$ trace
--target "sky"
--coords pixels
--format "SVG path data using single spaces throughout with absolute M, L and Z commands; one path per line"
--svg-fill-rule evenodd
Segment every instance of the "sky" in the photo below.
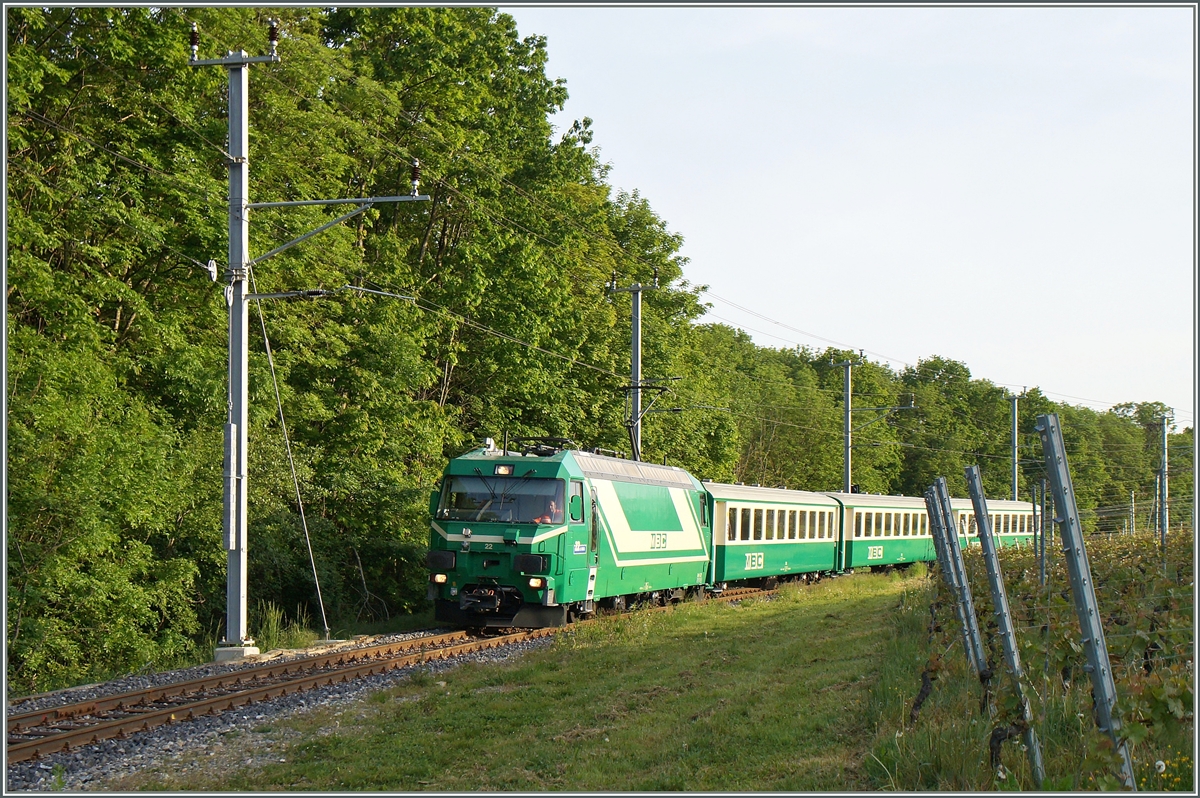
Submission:
M 1194 426 L 1196 307 L 1195 23 L 1192 8 L 1084 8 L 551 7 L 503 6 L 522 34 L 548 37 L 548 77 L 565 79 L 570 98 L 553 122 L 560 133 L 584 115 L 593 118 L 594 141 L 615 188 L 639 192 L 684 243 L 685 279 L 708 288 L 709 320 L 743 328 L 762 346 L 862 349 L 867 359 L 900 369 L 936 355 L 964 362 L 973 375 L 1017 391 L 1036 386 L 1053 400 L 1102 410 L 1122 402 L 1160 401 L 1175 408 L 1176 427 Z

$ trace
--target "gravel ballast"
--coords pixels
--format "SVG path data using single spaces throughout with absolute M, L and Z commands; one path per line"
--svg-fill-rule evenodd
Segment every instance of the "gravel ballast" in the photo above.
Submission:
M 161 726 L 120 740 L 110 740 L 10 766 L 6 769 L 6 792 L 57 790 L 79 791 L 111 789 L 112 782 L 136 774 L 145 768 L 180 763 L 179 775 L 193 773 L 197 776 L 280 760 L 278 728 L 270 740 L 253 730 L 292 715 L 343 704 L 347 707 L 420 671 L 433 674 L 452 669 L 465 662 L 501 662 L 552 643 L 552 636 L 531 641 L 403 668 L 350 682 L 315 689 L 203 718 Z M 199 666 L 185 670 L 126 677 L 109 682 L 61 691 L 10 704 L 9 713 L 34 711 L 53 706 L 252 667 L 270 661 L 308 656 L 318 652 L 312 650 L 270 653 L 257 659 Z M 422 633 L 387 635 L 330 647 L 336 649 L 400 641 L 442 633 L 447 630 L 433 630 Z M 236 738 L 236 745 L 225 741 L 232 733 Z

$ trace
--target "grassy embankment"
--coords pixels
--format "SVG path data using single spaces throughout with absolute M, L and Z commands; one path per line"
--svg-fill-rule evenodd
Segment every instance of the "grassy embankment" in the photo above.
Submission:
M 467 665 L 439 675 L 421 674 L 355 705 L 316 711 L 266 725 L 216 746 L 204 767 L 185 761 L 163 762 L 157 771 L 107 786 L 118 789 L 283 790 L 617 790 L 869 790 L 889 787 L 865 766 L 877 738 L 877 707 L 871 693 L 885 667 L 897 606 L 909 606 L 926 579 L 862 573 L 809 586 L 784 588 L 776 600 L 681 605 L 673 611 L 607 619 L 560 635 L 552 646 L 505 665 Z
M 929 633 L 929 608 L 937 586 L 920 565 L 907 576 L 862 574 L 783 592 L 778 600 L 733 606 L 689 604 L 667 613 L 606 620 L 560 636 L 552 647 L 505 666 L 467 666 L 439 676 L 420 675 L 357 705 L 313 713 L 230 736 L 214 748 L 207 768 L 174 761 L 113 788 L 305 790 L 873 790 L 1030 790 L 1034 785 L 1019 737 L 1001 744 L 999 770 L 991 765 L 988 742 L 994 728 L 1005 723 L 1006 674 L 997 671 L 986 708 L 977 679 L 968 670 L 950 606 L 939 608 L 940 633 Z M 1081 671 L 1065 682 L 1046 656 L 1031 656 L 1026 639 L 1025 667 L 1050 790 L 1097 789 L 1097 778 L 1113 772 L 1091 718 L 1089 686 Z M 1191 791 L 1193 719 L 1154 725 L 1154 733 L 1131 748 L 1139 789 Z M 1181 592 L 1173 601 L 1190 628 L 1191 537 L 1176 542 L 1168 574 Z M 1060 561 L 1052 563 L 1049 580 L 1058 610 L 1058 648 L 1077 638 Z M 1136 658 L 1121 667 L 1117 697 L 1154 687 L 1159 670 L 1147 677 Z M 1027 550 L 1007 554 L 1010 602 L 1032 578 Z M 1120 542 L 1092 553 L 1094 569 L 1134 561 Z M 1128 626 L 1110 630 L 1110 653 L 1116 666 L 1130 657 Z M 935 661 L 933 688 L 914 721 L 911 714 L 924 667 Z M 1175 641 L 1180 660 L 1162 660 L 1191 667 L 1191 637 Z M 1148 578 L 1142 606 L 1152 597 L 1162 612 L 1162 584 Z M 973 572 L 976 599 L 986 617 L 985 583 Z M 1107 589 L 1100 606 L 1114 599 Z

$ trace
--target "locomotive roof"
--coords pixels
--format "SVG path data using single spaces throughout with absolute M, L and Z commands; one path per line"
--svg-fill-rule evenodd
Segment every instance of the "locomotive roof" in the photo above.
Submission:
M 492 448 L 479 448 L 463 454 L 451 461 L 446 473 L 456 473 L 482 460 L 513 462 L 522 473 L 527 466 L 531 466 L 537 476 L 546 477 L 557 476 L 561 478 L 572 472 L 571 464 L 587 477 L 618 482 L 634 483 L 703 491 L 702 485 L 683 468 L 611 457 L 579 450 L 560 450 L 550 454 L 525 454 L 514 451 L 505 452 Z
M 615 458 L 583 451 L 572 450 L 571 454 L 581 470 L 587 476 L 599 479 L 683 488 L 691 490 L 701 490 L 701 486 L 688 472 L 681 468 L 645 462 Z

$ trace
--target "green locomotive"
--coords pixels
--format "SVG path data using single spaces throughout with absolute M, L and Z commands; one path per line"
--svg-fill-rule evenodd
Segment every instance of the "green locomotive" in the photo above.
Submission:
M 593 612 L 598 603 L 621 607 L 625 596 L 675 594 L 709 585 L 712 566 L 711 528 L 707 494 L 699 482 L 682 469 L 570 450 L 511 452 L 489 445 L 454 459 L 446 469 L 442 490 L 431 499 L 430 597 L 434 599 L 436 619 L 461 625 L 538 627 L 564 624 L 575 616 Z
M 718 593 L 730 584 L 761 584 L 812 574 L 845 572 L 857 567 L 901 564 L 936 559 L 923 500 L 906 497 L 800 491 L 699 481 L 683 469 L 536 443 L 519 451 L 498 448 L 491 442 L 448 463 L 440 490 L 431 496 L 430 594 L 438 621 L 469 627 L 540 627 L 561 625 L 603 607 L 622 609 L 633 601 L 663 602 L 702 592 Z M 1022 502 L 989 502 L 1000 545 L 1012 545 L 1032 537 L 1032 505 Z M 967 500 L 953 500 L 962 546 L 975 540 L 974 517 Z

